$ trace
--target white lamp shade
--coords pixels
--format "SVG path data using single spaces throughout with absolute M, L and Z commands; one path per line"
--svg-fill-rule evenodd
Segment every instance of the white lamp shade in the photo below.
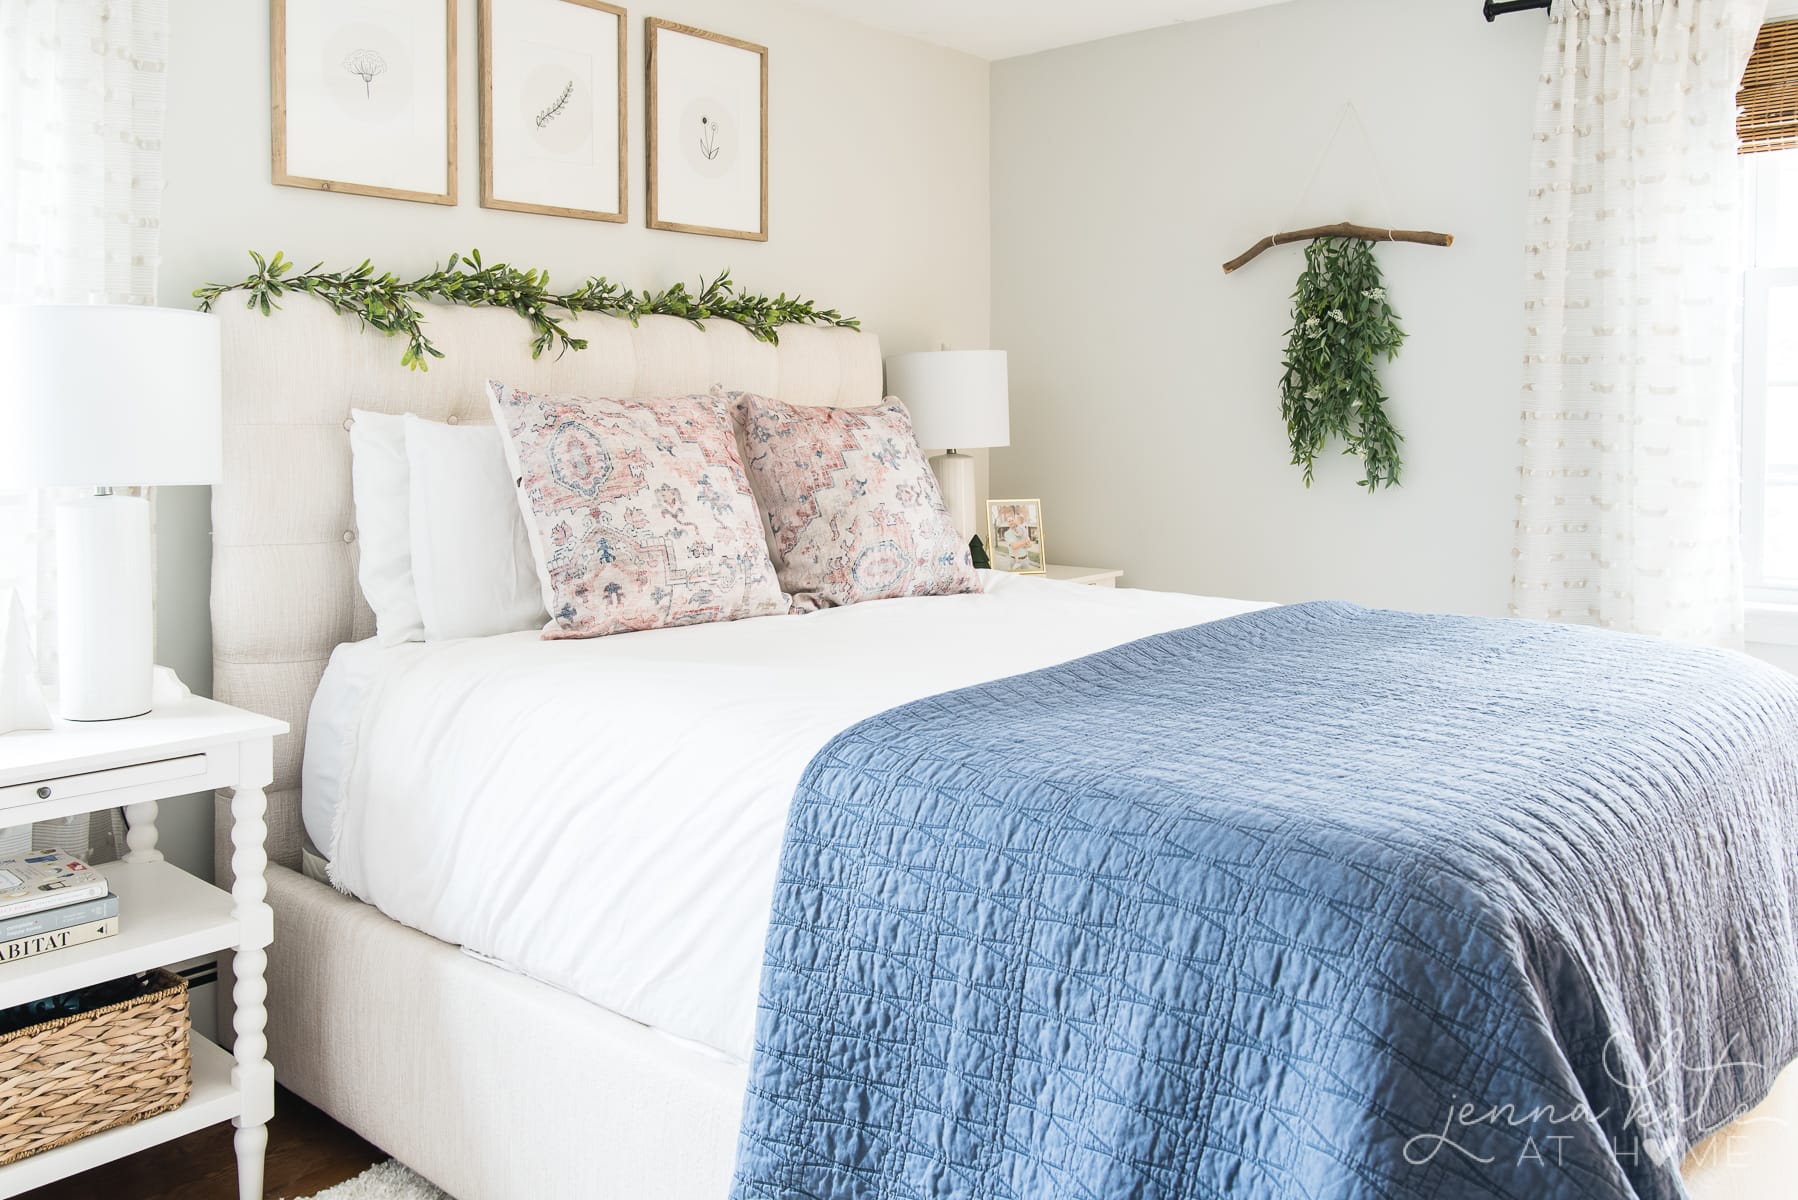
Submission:
M 905 353 L 885 359 L 886 391 L 906 404 L 920 446 L 930 449 L 960 449 L 1002 447 L 1009 444 L 1007 357 L 1005 351 L 973 350 Z
M 219 322 L 208 313 L 133 305 L 0 305 L 0 366 L 5 369 L 6 386 L 0 397 L 0 488 L 59 487 L 119 487 L 213 483 L 221 471 L 221 371 Z

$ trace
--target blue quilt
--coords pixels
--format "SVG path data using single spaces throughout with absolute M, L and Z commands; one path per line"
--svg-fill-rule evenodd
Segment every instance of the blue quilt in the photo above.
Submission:
M 816 756 L 797 791 L 777 886 L 734 1194 L 742 1199 L 1319 1197 L 1677 1197 L 1686 1149 L 1757 1102 L 1798 1045 L 1798 680 L 1738 655 L 1568 627 L 1377 611 L 1326 602 L 1258 612 L 1141 641 L 1061 666 L 913 703 L 850 728 Z

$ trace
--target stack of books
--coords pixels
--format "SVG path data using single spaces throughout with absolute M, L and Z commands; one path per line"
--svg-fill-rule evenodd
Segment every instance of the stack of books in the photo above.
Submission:
M 116 935 L 119 929 L 119 901 L 111 892 L 102 873 L 79 860 L 56 851 L 36 851 L 20 856 L 0 859 L 0 964 L 30 958 Z

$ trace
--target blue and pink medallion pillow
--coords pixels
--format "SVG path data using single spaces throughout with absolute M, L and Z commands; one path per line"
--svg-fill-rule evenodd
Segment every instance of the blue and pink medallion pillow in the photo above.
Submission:
M 544 638 L 575 638 L 786 613 L 790 609 L 770 561 L 757 506 L 744 470 L 725 398 L 705 395 L 647 401 L 537 395 L 489 381 L 490 403 L 501 431 L 551 618 Z
M 746 393 L 730 393 L 743 441 L 743 459 L 766 525 L 768 545 L 782 587 L 791 597 L 796 612 L 877 599 L 976 592 L 981 588 L 967 548 L 957 532 L 902 404 L 892 398 L 877 406 L 854 408 L 800 407 Z

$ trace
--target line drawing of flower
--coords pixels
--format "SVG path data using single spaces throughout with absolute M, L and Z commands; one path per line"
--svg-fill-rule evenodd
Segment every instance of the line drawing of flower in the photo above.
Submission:
M 703 113 L 701 117 L 702 133 L 700 139 L 700 154 L 709 161 L 716 159 L 722 148 L 717 141 L 720 131 L 720 122 Z
M 554 102 L 539 112 L 535 118 L 535 124 L 540 130 L 563 113 L 569 106 L 575 85 L 571 78 L 566 84 Z
M 353 50 L 345 57 L 342 64 L 348 72 L 360 78 L 365 83 L 365 98 L 372 97 L 372 82 L 374 78 L 386 72 L 388 67 L 384 57 L 376 50 L 364 48 Z

